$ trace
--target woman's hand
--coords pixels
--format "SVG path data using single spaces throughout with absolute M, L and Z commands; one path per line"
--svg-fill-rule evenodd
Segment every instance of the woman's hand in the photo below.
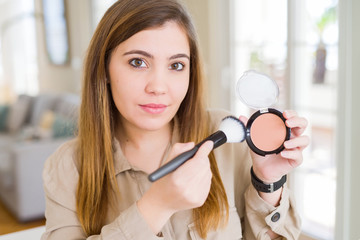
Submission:
M 298 116 L 296 112 L 291 110 L 286 110 L 283 114 L 286 120 L 285 124 L 291 129 L 291 135 L 290 139 L 284 142 L 285 149 L 279 154 L 266 155 L 265 157 L 258 155 L 251 151 L 251 154 L 253 162 L 253 171 L 257 177 L 266 183 L 271 183 L 276 182 L 282 178 L 282 176 L 287 174 L 302 163 L 303 159 L 302 153 L 304 149 L 309 143 L 309 138 L 303 135 L 308 123 L 306 119 Z M 270 193 L 259 192 L 259 196 L 268 203 L 274 206 L 278 206 L 281 198 L 282 188 L 277 190 L 277 191 Z M 280 236 L 271 230 L 268 230 L 267 233 L 271 239 L 275 239 Z M 239 118 L 245 125 L 248 119 L 242 116 Z
M 201 146 L 193 158 L 189 160 L 173 172 L 161 178 L 152 184 L 150 188 L 137 203 L 140 212 L 149 225 L 155 233 L 158 233 L 169 218 L 176 212 L 182 210 L 190 209 L 202 206 L 205 201 L 206 200 L 210 190 L 212 175 L 208 155 L 213 148 L 213 141 L 208 141 Z M 194 147 L 194 143 L 188 143 L 184 144 L 176 143 L 172 149 L 168 161 L 172 159 L 183 152 L 187 151 Z
M 157 196 L 162 196 L 164 203 L 161 204 L 169 209 L 172 209 L 174 212 L 182 210 L 194 208 L 203 205 L 208 195 L 210 189 L 212 174 L 209 161 L 208 156 L 213 147 L 213 141 L 209 141 L 200 147 L 198 151 L 192 159 L 190 159 L 172 173 L 156 181 L 151 187 L 150 191 L 155 191 Z M 194 143 L 182 144 L 179 143 L 174 145 L 168 160 L 172 159 L 183 152 L 187 151 L 194 147 Z
M 308 124 L 307 120 L 303 117 L 299 117 L 295 111 L 290 110 L 286 110 L 283 114 L 286 120 L 286 124 L 291 130 L 291 136 L 289 140 L 284 142 L 285 149 L 279 154 L 275 154 L 267 155 L 264 157 L 258 155 L 251 151 L 253 162 L 253 169 L 256 176 L 263 181 L 267 183 L 271 183 L 280 180 L 282 176 L 287 174 L 293 169 L 297 167 L 302 163 L 303 159 L 302 153 L 304 149 L 309 143 L 309 137 L 301 134 L 303 134 Z M 242 116 L 241 115 L 240 120 L 247 124 L 247 118 Z

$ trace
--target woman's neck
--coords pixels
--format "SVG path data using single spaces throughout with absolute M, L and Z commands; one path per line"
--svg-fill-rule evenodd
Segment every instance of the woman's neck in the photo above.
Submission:
M 171 141 L 172 129 L 172 122 L 166 125 L 160 129 L 152 131 L 144 130 L 135 127 L 127 126 L 122 125 L 117 132 L 118 132 L 117 136 L 119 140 L 122 151 L 128 161 L 132 166 L 149 173 L 153 171 L 159 167 L 168 149 L 169 145 Z

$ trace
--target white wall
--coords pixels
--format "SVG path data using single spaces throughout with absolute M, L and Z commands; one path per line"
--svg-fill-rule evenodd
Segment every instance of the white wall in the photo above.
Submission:
M 193 1 L 195 0 L 183 0 L 192 15 L 199 38 L 200 44 L 200 49 L 203 57 L 207 86 L 207 91 L 209 106 L 213 108 L 224 108 L 230 110 L 230 88 L 235 87 L 228 84 L 232 82 L 230 78 L 230 71 L 229 56 L 230 52 L 229 27 L 229 1 L 219 0 Z
M 50 63 L 47 57 L 45 45 L 44 28 L 39 20 L 37 28 L 38 29 L 39 55 L 38 61 L 40 71 L 39 72 L 39 92 L 68 92 L 79 93 L 81 88 L 82 66 L 83 60 L 92 34 L 91 21 L 91 6 L 89 0 L 75 0 L 77 1 L 66 0 L 65 2 L 66 6 L 68 26 L 68 33 L 70 48 L 70 56 L 69 63 L 63 66 L 57 66 Z M 36 4 L 36 10 L 42 13 L 41 0 L 35 0 Z

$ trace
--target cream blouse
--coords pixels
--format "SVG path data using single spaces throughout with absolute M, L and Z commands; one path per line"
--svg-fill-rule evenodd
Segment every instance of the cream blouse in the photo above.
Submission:
M 155 236 L 138 210 L 136 203 L 151 185 L 147 178 L 146 173 L 131 166 L 123 154 L 118 141 L 115 140 L 114 154 L 116 177 L 120 189 L 121 197 L 118 202 L 119 212 L 108 211 L 107 220 L 101 231 L 100 235 L 94 235 L 87 238 L 79 222 L 76 212 L 76 190 L 78 182 L 78 170 L 75 163 L 75 154 L 76 138 L 62 145 L 45 163 L 43 174 L 44 187 L 46 198 L 46 230 L 41 239 L 46 240 L 73 240 L 77 239 L 106 240 L 114 239 L 121 240 L 156 240 L 160 239 L 173 240 L 201 240 L 195 228 L 191 210 L 180 211 L 174 214 L 162 228 L 163 237 Z M 250 183 L 250 174 L 251 160 L 247 144 L 243 143 L 227 143 L 213 151 L 215 155 L 227 195 L 229 206 L 229 220 L 226 227 L 208 233 L 208 240 L 262 239 L 270 239 L 266 232 L 270 229 L 287 239 L 297 239 L 300 233 L 300 219 L 294 208 L 294 202 L 289 190 L 285 184 L 282 194 L 280 204 L 277 208 L 263 201 Z M 212 130 L 215 132 L 222 119 L 229 114 L 223 111 L 213 110 L 210 113 Z M 176 123 L 175 125 L 171 144 L 178 142 L 178 128 Z

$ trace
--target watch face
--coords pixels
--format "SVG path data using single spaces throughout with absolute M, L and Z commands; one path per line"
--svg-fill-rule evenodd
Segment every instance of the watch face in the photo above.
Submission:
M 252 115 L 248 121 L 246 128 L 246 140 L 251 150 L 259 155 L 264 156 L 270 154 L 276 154 L 280 152 L 284 149 L 283 143 L 290 138 L 290 129 L 285 124 L 286 119 L 283 116 L 281 112 L 275 109 L 270 108 L 265 111 L 259 110 Z

